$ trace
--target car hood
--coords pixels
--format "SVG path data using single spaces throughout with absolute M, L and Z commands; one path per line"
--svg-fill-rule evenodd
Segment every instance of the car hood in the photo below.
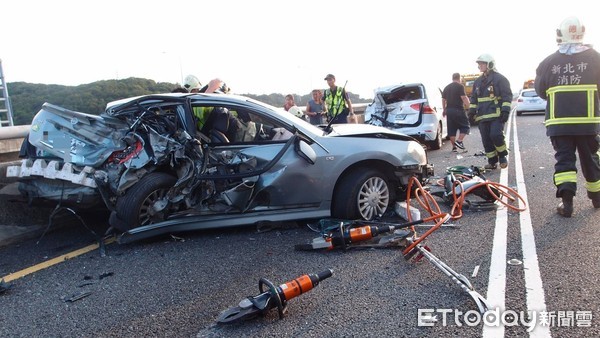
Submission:
M 350 137 L 351 136 L 362 137 L 385 138 L 412 141 L 416 139 L 402 133 L 398 132 L 382 127 L 373 125 L 365 124 L 338 124 L 332 126 L 332 132 L 328 136 Z

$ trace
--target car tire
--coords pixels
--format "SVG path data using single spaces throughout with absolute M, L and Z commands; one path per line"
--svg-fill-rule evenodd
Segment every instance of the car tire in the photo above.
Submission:
M 116 207 L 118 219 L 129 229 L 119 229 L 124 231 L 163 220 L 167 216 L 162 212 L 152 215 L 150 208 L 151 204 L 155 202 L 164 196 L 170 188 L 174 186 L 177 180 L 174 176 L 164 173 L 154 172 L 145 176 L 128 190 L 124 195 L 118 198 Z
M 518 111 L 516 113 L 517 116 L 521 116 L 522 114 L 522 112 Z
M 365 168 L 361 168 L 351 172 L 341 180 L 334 196 L 332 207 L 332 216 L 336 218 L 345 219 L 355 219 L 372 220 L 383 215 L 391 205 L 394 200 L 393 191 L 390 186 L 387 178 L 378 170 Z
M 428 147 L 432 150 L 437 150 L 441 148 L 443 144 L 442 127 L 441 122 L 440 124 L 439 122 L 438 127 L 436 134 L 436 138 L 432 141 L 428 142 Z

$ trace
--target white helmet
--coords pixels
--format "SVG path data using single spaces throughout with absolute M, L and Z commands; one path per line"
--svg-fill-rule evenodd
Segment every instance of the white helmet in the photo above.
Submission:
M 288 111 L 290 113 L 295 116 L 299 118 L 303 118 L 304 113 L 303 112 L 300 108 L 296 106 L 292 106 Z
M 574 17 L 569 17 L 562 21 L 559 27 L 556 31 L 557 37 L 556 39 L 558 44 L 582 43 L 585 32 L 585 27 L 580 22 L 578 18 Z
M 477 58 L 476 62 L 482 62 L 487 64 L 489 70 L 495 70 L 495 61 L 493 57 L 489 54 L 482 54 Z
M 201 84 L 197 77 L 193 75 L 189 75 L 185 77 L 183 85 L 186 90 L 187 88 L 188 92 L 190 92 L 194 89 L 199 89 L 201 88 Z

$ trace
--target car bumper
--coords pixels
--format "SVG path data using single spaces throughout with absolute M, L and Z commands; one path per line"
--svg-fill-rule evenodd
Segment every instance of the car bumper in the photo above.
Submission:
M 418 127 L 411 127 L 395 128 L 391 130 L 393 130 L 407 135 L 417 139 L 422 142 L 435 140 L 437 135 L 437 125 L 433 123 L 429 124 L 425 124 Z

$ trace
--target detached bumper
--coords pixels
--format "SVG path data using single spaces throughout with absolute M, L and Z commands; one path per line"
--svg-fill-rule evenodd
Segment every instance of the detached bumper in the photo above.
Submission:
M 88 166 L 79 171 L 70 163 L 62 163 L 62 161 L 57 161 L 53 160 L 49 161 L 42 159 L 37 159 L 34 161 L 30 159 L 24 159 L 21 164 L 21 166 L 11 166 L 7 167 L 6 177 L 11 177 L 21 178 L 30 177 L 42 177 L 53 180 L 64 180 L 75 184 L 92 188 L 96 188 L 97 186 L 93 176 L 94 169 Z

